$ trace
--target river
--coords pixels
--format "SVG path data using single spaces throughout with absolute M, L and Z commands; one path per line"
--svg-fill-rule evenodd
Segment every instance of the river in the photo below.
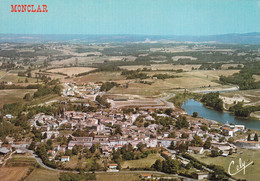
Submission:
M 194 111 L 195 112 L 198 112 L 198 116 L 211 120 L 217 121 L 224 124 L 228 121 L 229 125 L 231 123 L 239 125 L 245 125 L 246 128 L 255 129 L 260 130 L 260 121 L 255 119 L 248 119 L 237 117 L 227 112 L 219 112 L 215 110 L 207 108 L 202 104 L 199 102 L 192 99 L 185 101 L 182 106 L 182 108 L 186 111 L 188 115 L 192 115 Z

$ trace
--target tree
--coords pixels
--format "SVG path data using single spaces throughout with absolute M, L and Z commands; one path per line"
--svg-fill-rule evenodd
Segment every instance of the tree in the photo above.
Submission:
M 77 155 L 79 151 L 78 146 L 76 144 L 72 149 L 72 153 L 73 155 Z
M 220 155 L 219 151 L 212 149 L 211 152 L 211 156 L 214 157 L 220 156 Z
M 114 133 L 115 135 L 118 134 L 122 135 L 122 131 L 120 126 L 117 126 Z
M 96 145 L 94 144 L 93 144 L 90 149 L 91 153 L 95 153 L 96 149 Z
M 45 132 L 42 137 L 42 139 L 46 139 L 47 137 L 47 133 Z
M 33 141 L 32 140 L 31 144 L 30 144 L 28 149 L 30 150 L 34 150 L 35 148 L 35 142 Z
M 183 116 L 179 117 L 179 118 L 176 122 L 176 127 L 179 129 L 184 128 L 188 128 L 189 126 L 189 124 L 186 117 L 184 116 Z
M 173 140 L 168 148 L 172 150 L 176 149 L 175 148 L 175 145 Z
M 68 156 L 72 156 L 72 150 L 67 149 L 65 152 L 65 155 Z
M 251 141 L 251 134 L 249 132 L 248 136 L 247 141 Z
M 258 134 L 256 133 L 255 132 L 254 141 L 258 141 Z
M 196 117 L 195 118 L 199 115 L 198 114 L 197 112 L 193 112 L 193 113 L 192 117 Z
M 168 138 L 176 138 L 176 136 L 175 132 L 171 132 L 168 136 Z
M 163 167 L 162 169 L 163 164 L 162 166 L 162 161 L 160 160 L 156 160 L 156 162 L 152 165 L 152 169 L 153 168 L 158 171 L 162 171 Z
M 230 137 L 228 140 L 228 142 L 233 144 L 234 142 L 234 138 Z
M 137 144 L 138 151 L 139 150 L 140 152 L 144 152 L 143 151 L 146 145 L 140 142 Z
M 189 138 L 189 133 L 182 133 L 181 138 Z
M 195 134 L 192 141 L 191 142 L 192 145 L 195 146 L 201 146 L 203 143 L 201 137 L 196 134 Z
M 219 142 L 223 142 L 225 139 L 225 137 L 221 137 L 220 139 L 219 137 Z
M 181 153 L 185 153 L 188 149 L 188 144 L 186 144 L 182 142 L 179 146 L 179 150 Z
M 169 115 L 170 116 L 173 111 L 173 110 L 174 109 L 170 108 L 165 110 L 165 114 Z
M 211 146 L 211 140 L 212 139 L 208 138 L 207 139 L 204 144 L 204 146 L 203 144 L 204 149 L 209 149 Z

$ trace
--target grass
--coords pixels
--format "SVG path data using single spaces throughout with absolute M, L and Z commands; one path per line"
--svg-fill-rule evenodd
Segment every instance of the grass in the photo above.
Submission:
M 254 165 L 251 165 L 246 168 L 245 174 L 244 176 L 243 171 L 234 176 L 234 177 L 238 179 L 255 180 L 255 179 L 260 177 L 260 166 L 259 168 L 260 162 L 260 152 L 257 150 L 238 149 L 238 150 L 237 154 L 230 155 L 227 157 L 216 157 L 214 158 L 203 155 L 193 154 L 193 156 L 202 162 L 209 164 L 214 164 L 222 166 L 225 170 L 226 171 L 228 171 L 228 168 L 231 161 L 234 161 L 235 163 L 231 168 L 231 173 L 237 172 L 236 171 L 235 167 L 239 164 L 239 158 L 241 158 L 243 163 L 244 161 L 246 165 L 252 161 L 254 162 Z
M 120 72 L 96 72 L 98 73 L 93 73 L 83 76 L 78 77 L 73 80 L 78 83 L 97 82 L 114 81 L 116 81 L 124 80 L 126 78 L 120 74 L 122 73 Z
M 121 164 L 122 168 L 141 168 L 150 167 L 154 164 L 157 159 L 162 160 L 164 159 L 160 156 L 160 154 L 158 153 L 156 154 L 149 154 L 147 158 L 140 159 L 138 160 L 133 160 L 123 161 Z
M 133 181 L 140 180 L 139 175 L 140 177 L 140 174 L 134 173 L 101 173 L 103 174 L 100 173 L 96 174 L 96 180 L 99 181 Z
M 18 80 L 23 82 L 24 83 L 25 83 L 26 77 L 21 77 L 17 75 L 19 74 L 15 73 L 11 73 L 11 72 L 9 73 L 2 78 L 1 81 L 11 82 L 14 83 L 18 83 Z M 30 83 L 36 83 L 37 79 L 35 78 L 27 78 L 29 84 Z
M 17 102 L 24 102 L 23 98 L 26 93 L 28 93 L 32 94 L 37 90 L 33 89 L 8 89 L 4 90 L 0 90 L 0 107 L 1 107 L 5 104 L 9 104 Z
M 6 165 L 9 167 L 13 167 L 28 166 L 34 166 L 36 162 L 37 161 L 33 158 L 25 157 L 13 157 L 7 161 Z
M 5 181 L 17 181 L 21 179 L 21 178 L 25 176 L 29 168 L 30 167 L 3 167 L 5 168 L 0 168 L 0 180 Z
M 0 70 L 0 77 L 6 73 L 6 71 Z
M 220 87 L 222 86 L 218 84 L 209 80 L 205 80 L 201 78 L 195 77 L 189 76 L 191 77 L 186 77 L 174 78 L 163 80 L 156 80 L 146 79 L 149 81 L 155 82 L 151 85 L 139 83 L 129 83 L 128 88 L 116 87 L 115 87 L 109 91 L 109 93 L 116 94 L 131 94 L 147 96 L 155 96 L 160 94 L 166 91 L 169 91 L 175 89 L 185 89 L 183 88 L 190 89 L 198 89 L 203 86 L 208 87 L 209 85 L 216 87 Z
M 38 168 L 34 170 L 29 176 L 26 180 L 27 181 L 47 181 L 45 180 L 52 181 L 58 181 L 59 179 L 59 172 L 49 170 L 42 168 Z
M 85 168 L 90 169 L 92 165 L 93 161 L 92 158 L 88 159 L 87 158 L 83 158 L 80 160 L 78 159 L 78 155 L 73 155 L 75 156 L 70 157 L 70 161 L 69 162 L 65 162 L 64 165 L 64 167 L 69 168 Z

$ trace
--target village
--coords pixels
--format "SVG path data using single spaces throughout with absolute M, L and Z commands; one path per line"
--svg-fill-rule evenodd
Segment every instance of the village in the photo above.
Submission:
M 184 128 L 178 129 L 170 124 L 166 130 L 164 125 L 156 123 L 155 119 L 168 118 L 176 122 L 180 117 L 184 117 L 183 113 L 174 111 L 169 114 L 162 113 L 155 110 L 133 110 L 133 112 L 125 113 L 121 110 L 101 109 L 100 111 L 92 112 L 63 111 L 63 113 L 55 116 L 51 115 L 46 115 L 42 113 L 35 115 L 32 119 L 28 120 L 32 129 L 39 130 L 41 138 L 39 142 L 34 142 L 35 146 L 39 145 L 43 142 L 53 142 L 52 149 L 48 151 L 48 160 L 58 162 L 70 162 L 70 156 L 67 150 L 72 150 L 79 147 L 82 149 L 92 149 L 93 145 L 98 146 L 101 151 L 100 157 L 105 158 L 110 158 L 106 168 L 107 172 L 118 172 L 120 168 L 117 163 L 113 163 L 111 157 L 115 151 L 121 149 L 126 145 L 130 145 L 137 150 L 141 143 L 147 149 L 161 149 L 161 155 L 175 159 L 181 160 L 182 163 L 187 165 L 190 161 L 180 156 L 183 151 L 180 147 L 181 144 L 188 144 L 184 152 L 189 153 L 202 154 L 205 152 L 211 152 L 216 151 L 218 156 L 226 157 L 236 151 L 238 147 L 250 149 L 260 149 L 260 142 L 243 139 L 234 141 L 233 137 L 237 134 L 242 134 L 246 132 L 244 125 L 231 125 L 227 124 L 221 125 L 209 121 L 206 123 L 192 117 L 187 118 L 188 125 Z M 24 154 L 32 144 L 32 140 L 28 139 L 16 143 L 13 138 L 7 138 L 8 143 L 1 143 L 0 153 L 2 154 L 1 163 L 5 163 L 10 154 L 17 153 Z M 140 120 L 145 122 L 150 120 L 153 124 L 142 126 L 135 123 Z M 64 138 L 68 140 L 67 144 L 62 144 L 56 143 L 58 138 Z M 12 119 L 12 115 L 6 115 L 4 119 Z M 77 131 L 79 133 L 84 132 L 86 136 L 76 135 Z M 195 137 L 199 137 L 200 142 L 196 143 Z M 207 178 L 209 174 L 204 174 L 203 178 Z M 209 146 L 205 144 L 210 140 Z M 198 175 L 203 176 L 200 171 Z

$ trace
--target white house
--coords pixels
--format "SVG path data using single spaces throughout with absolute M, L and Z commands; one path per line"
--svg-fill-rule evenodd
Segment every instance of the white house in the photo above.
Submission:
M 62 156 L 61 159 L 62 163 L 63 162 L 69 161 L 70 157 L 68 156 Z

